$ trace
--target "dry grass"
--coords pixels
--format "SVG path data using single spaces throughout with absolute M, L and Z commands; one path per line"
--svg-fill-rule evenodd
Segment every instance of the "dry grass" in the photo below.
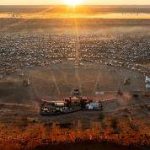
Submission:
M 63 128 L 59 127 L 56 123 L 51 124 L 53 125 L 35 124 L 30 124 L 26 126 L 23 126 L 0 124 L 0 149 L 7 150 L 34 149 L 39 146 L 45 144 L 67 143 L 75 143 L 78 141 L 95 141 L 99 142 L 106 141 L 112 143 L 120 144 L 124 145 L 128 145 L 143 146 L 141 145 L 149 146 L 150 144 L 150 127 L 142 122 L 144 121 L 134 120 L 131 121 L 127 119 L 117 119 L 117 121 L 113 119 L 107 118 L 103 123 L 104 124 L 105 122 L 105 128 L 102 127 L 102 123 L 101 122 L 96 123 L 92 123 L 90 129 L 82 129 L 82 126 L 79 122 L 78 127 L 69 129 L 67 128 Z

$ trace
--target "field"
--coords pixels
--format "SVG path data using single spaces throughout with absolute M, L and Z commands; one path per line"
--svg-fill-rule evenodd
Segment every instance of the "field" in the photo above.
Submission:
M 112 6 L 103 6 L 79 7 L 74 11 L 62 6 L 57 7 L 39 6 L 25 7 L 27 6 L 0 6 L 0 149 L 43 149 L 59 149 L 63 146 L 69 146 L 71 150 L 75 148 L 82 149 L 91 149 L 94 145 L 95 149 L 100 147 L 108 149 L 114 144 L 116 149 L 129 149 L 125 146 L 132 146 L 136 149 L 146 149 L 150 144 L 150 100 L 150 91 L 145 84 L 145 76 L 150 76 L 150 29 L 149 6 Z M 96 100 L 101 100 L 104 108 L 102 112 L 96 111 L 81 111 L 74 113 L 65 115 L 44 117 L 39 115 L 39 105 L 40 99 L 44 98 L 48 100 L 60 100 L 71 95 L 73 88 L 79 88 L 83 96 L 87 96 Z M 5 147 L 6 143 L 15 143 Z M 134 14 L 128 17 L 129 13 Z M 63 13 L 66 8 L 67 12 Z M 30 84 L 26 85 L 27 81 Z M 122 148 L 121 144 L 125 145 Z

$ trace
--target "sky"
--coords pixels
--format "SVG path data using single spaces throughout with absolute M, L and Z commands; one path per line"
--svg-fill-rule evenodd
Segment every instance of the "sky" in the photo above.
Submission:
M 104 5 L 150 5 L 150 0 L 84 0 L 84 3 L 82 4 L 90 4 L 97 5 L 95 4 Z M 60 4 L 64 4 L 63 2 L 65 1 L 61 0 L 0 0 L 0 5 L 42 5 L 57 4 L 55 5 Z

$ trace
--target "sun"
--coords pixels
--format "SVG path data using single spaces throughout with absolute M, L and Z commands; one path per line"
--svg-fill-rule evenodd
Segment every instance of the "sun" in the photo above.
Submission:
M 82 0 L 64 0 L 64 3 L 67 5 L 71 6 L 75 6 L 80 4 L 84 1 Z

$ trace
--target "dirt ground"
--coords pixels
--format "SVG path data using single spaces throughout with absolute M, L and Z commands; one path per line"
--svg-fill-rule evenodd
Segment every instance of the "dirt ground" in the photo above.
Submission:
M 119 90 L 126 91 L 145 91 L 144 75 L 140 74 L 140 73 L 135 71 L 131 71 L 127 69 L 117 67 L 113 67 L 105 65 L 86 63 L 83 64 L 78 67 L 74 66 L 74 64 L 70 62 L 65 62 L 58 64 L 53 64 L 48 67 L 27 69 L 21 72 L 22 76 L 20 76 L 20 72 L 8 76 L 0 81 L 0 102 L 19 103 L 29 104 L 37 98 L 50 97 L 51 100 L 69 96 L 74 88 L 79 88 L 83 96 L 92 96 L 101 95 L 102 98 L 104 94 L 100 92 L 105 92 L 109 95 L 112 95 L 111 92 L 115 92 Z M 23 81 L 28 79 L 29 79 L 31 85 L 27 87 L 23 86 Z M 125 84 L 125 80 L 129 79 L 131 81 L 127 84 Z
M 76 67 L 71 63 L 67 63 L 62 64 L 52 65 L 46 68 L 35 68 L 31 70 L 24 70 L 22 77 L 18 74 L 14 74 L 0 81 L 0 121 L 7 123 L 24 121 L 25 120 L 29 122 L 43 122 L 48 123 L 55 122 L 66 123 L 82 121 L 83 126 L 87 127 L 90 126 L 91 122 L 97 122 L 99 119 L 100 112 L 82 112 L 82 111 L 71 114 L 58 116 L 52 116 L 44 117 L 39 115 L 39 101 L 41 98 L 45 98 L 49 100 L 59 100 L 65 97 L 70 96 L 73 89 L 78 87 L 81 91 L 83 96 L 94 97 L 95 100 L 101 100 L 103 104 L 104 108 L 103 113 L 107 116 L 111 116 L 124 117 L 128 116 L 145 119 L 150 116 L 149 107 L 149 97 L 144 97 L 144 92 L 139 91 L 145 91 L 144 76 L 138 72 L 132 71 L 122 68 L 116 68 L 114 67 L 96 64 L 91 64 L 87 63 L 80 66 Z M 30 81 L 30 85 L 26 87 L 23 84 L 23 80 L 28 78 Z M 124 83 L 125 78 L 130 78 L 130 83 L 126 85 Z M 119 89 L 123 91 L 123 95 L 118 95 L 117 92 Z M 133 95 L 135 92 L 140 96 L 134 97 Z

